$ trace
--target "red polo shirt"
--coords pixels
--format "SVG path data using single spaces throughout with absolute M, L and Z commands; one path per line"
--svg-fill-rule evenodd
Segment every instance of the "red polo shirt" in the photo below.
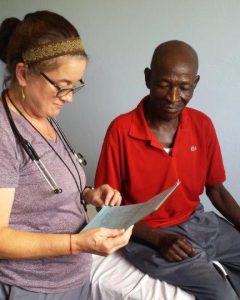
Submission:
M 165 152 L 162 146 L 151 131 L 146 122 L 143 109 L 144 102 L 149 100 L 146 96 L 133 111 L 119 116 L 110 125 L 106 134 L 98 164 L 95 181 L 96 187 L 106 182 L 121 192 L 123 199 L 123 204 L 130 204 L 143 202 L 149 199 L 175 183 L 178 178 L 182 183 L 159 209 L 144 219 L 143 222 L 152 227 L 166 227 L 178 224 L 187 220 L 197 207 L 200 201 L 199 197 L 203 192 L 205 186 L 213 186 L 223 182 L 225 179 L 225 173 L 220 149 L 215 130 L 211 121 L 205 114 L 191 108 L 185 108 L 181 114 L 179 126 L 173 148 L 170 155 Z

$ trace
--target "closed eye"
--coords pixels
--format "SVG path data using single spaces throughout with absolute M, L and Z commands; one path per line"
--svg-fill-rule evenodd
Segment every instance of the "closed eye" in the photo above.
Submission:
M 192 90 L 192 85 L 186 84 L 180 86 L 181 90 L 186 91 Z
M 153 83 L 156 84 L 154 85 L 160 88 L 168 88 L 169 87 L 169 83 L 164 81 L 159 81 L 161 82 L 157 82 Z

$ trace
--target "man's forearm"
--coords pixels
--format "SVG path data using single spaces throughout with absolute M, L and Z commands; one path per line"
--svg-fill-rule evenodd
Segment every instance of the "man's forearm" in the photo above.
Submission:
M 207 188 L 207 194 L 212 203 L 223 216 L 240 230 L 240 207 L 233 197 L 232 196 L 225 187 L 221 184 L 220 186 Z
M 142 223 L 138 222 L 140 223 L 135 224 L 133 231 L 133 236 L 134 236 L 143 240 L 147 242 L 153 246 L 157 248 L 159 244 L 159 241 L 162 235 L 164 235 L 164 233 L 160 231 L 150 227 L 143 223 Z

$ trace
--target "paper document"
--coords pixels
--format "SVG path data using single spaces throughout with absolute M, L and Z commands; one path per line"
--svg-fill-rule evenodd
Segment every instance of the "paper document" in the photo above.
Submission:
M 100 211 L 83 229 L 83 231 L 91 228 L 102 227 L 114 229 L 121 228 L 127 229 L 132 225 L 144 218 L 146 216 L 158 209 L 165 201 L 168 197 L 177 187 L 180 183 L 179 179 L 175 184 L 168 189 L 155 196 L 149 200 L 145 202 L 137 204 L 120 206 L 119 207 L 115 206 L 114 207 L 108 206 L 103 207 Z

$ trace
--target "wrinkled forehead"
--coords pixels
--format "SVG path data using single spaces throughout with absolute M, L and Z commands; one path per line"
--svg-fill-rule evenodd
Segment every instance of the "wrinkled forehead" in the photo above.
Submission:
M 170 75 L 174 74 L 179 75 L 183 75 L 196 76 L 197 74 L 198 68 L 198 64 L 195 58 L 190 55 L 177 54 L 171 55 L 171 53 L 163 55 L 156 55 L 152 61 L 151 67 L 153 74 L 158 75 L 156 74 L 163 75 Z

